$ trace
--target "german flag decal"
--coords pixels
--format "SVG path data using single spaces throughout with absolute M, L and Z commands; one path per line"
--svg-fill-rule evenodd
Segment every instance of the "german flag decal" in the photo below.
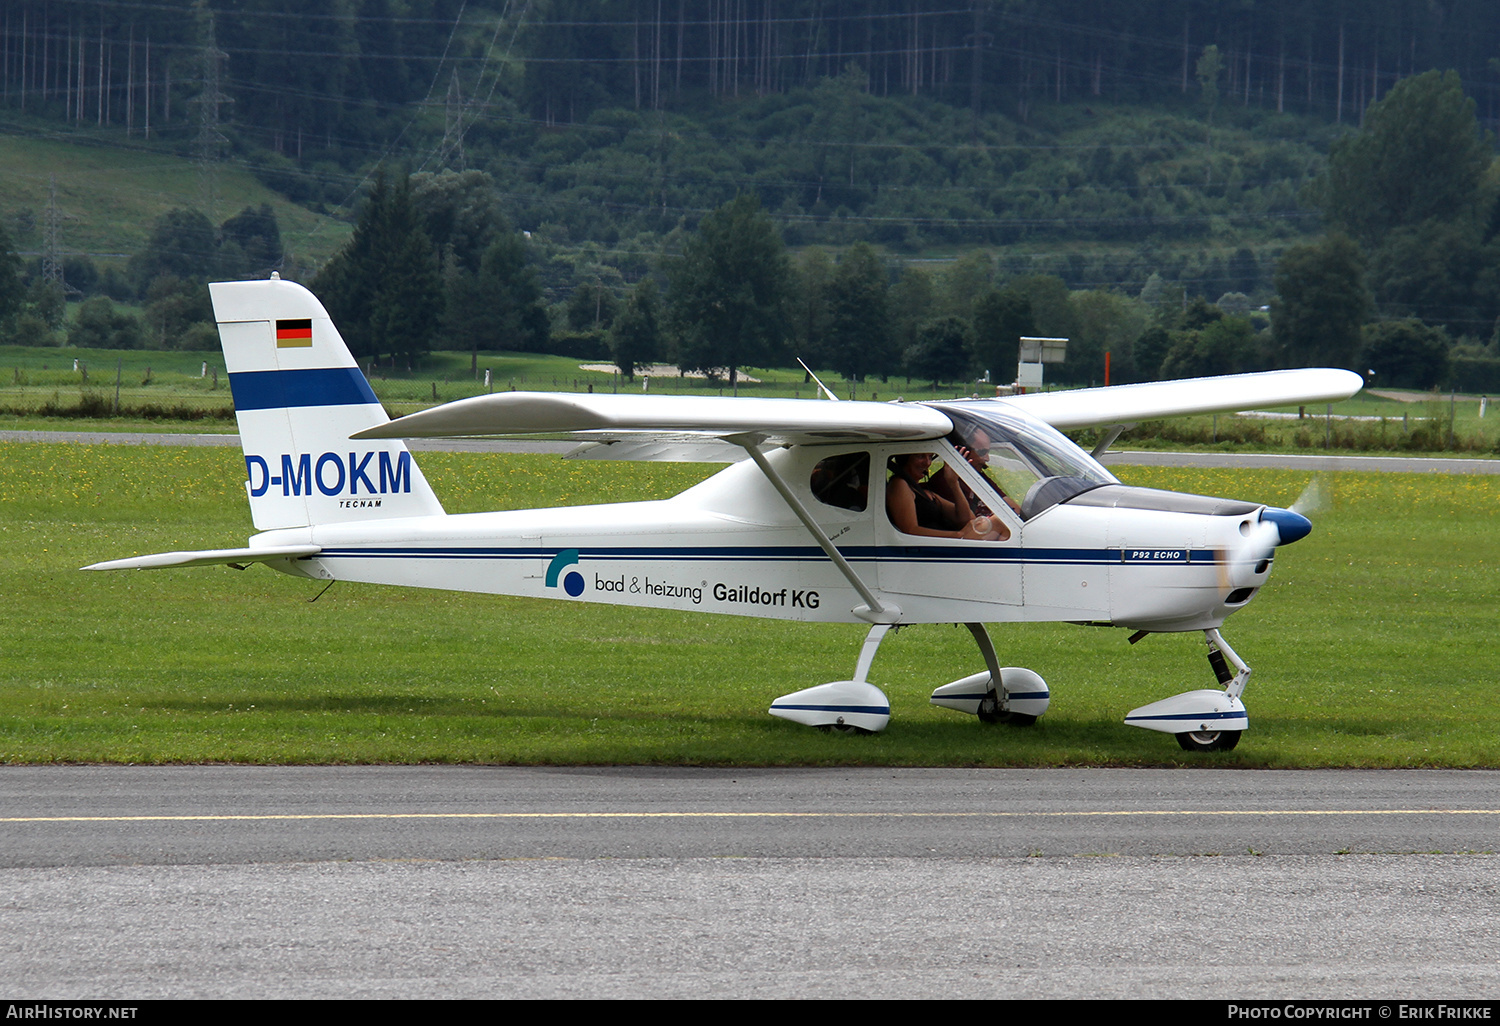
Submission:
M 311 319 L 277 319 L 276 324 L 276 342 L 277 348 L 312 347 L 312 332 Z

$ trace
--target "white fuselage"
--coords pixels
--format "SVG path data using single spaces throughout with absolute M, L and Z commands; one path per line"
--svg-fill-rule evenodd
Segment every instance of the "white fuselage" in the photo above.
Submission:
M 619 504 L 347 522 L 265 532 L 252 539 L 252 547 L 310 543 L 324 550 L 315 557 L 271 563 L 288 572 L 318 578 L 810 621 L 857 622 L 862 599 L 755 465 L 745 460 L 672 499 Z M 1237 562 L 1232 555 L 1250 517 L 1059 504 L 1024 522 L 1001 507 L 1010 535 L 1002 542 L 922 537 L 901 534 L 886 515 L 883 474 L 872 475 L 862 511 L 821 504 L 808 485 L 814 464 L 827 455 L 863 447 L 880 468 L 892 453 L 945 446 L 946 442 L 916 444 L 830 447 L 801 446 L 773 451 L 768 458 L 864 583 L 906 623 L 1056 621 L 1097 622 L 1148 630 L 1194 630 L 1217 626 L 1244 604 L 1268 576 L 1269 560 Z

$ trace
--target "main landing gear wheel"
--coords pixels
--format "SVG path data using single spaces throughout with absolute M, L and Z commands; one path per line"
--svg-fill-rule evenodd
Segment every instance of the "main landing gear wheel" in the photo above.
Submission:
M 854 736 L 871 736 L 873 731 L 843 722 L 841 718 L 839 723 L 819 725 L 817 729 L 824 733 L 835 733 Z
M 1001 710 L 997 693 L 991 689 L 980 703 L 977 712 L 978 719 L 985 724 L 1003 724 L 1019 727 L 1035 725 L 1038 716 Z
M 1223 752 L 1233 750 L 1239 742 L 1242 731 L 1199 731 L 1179 733 L 1175 736 L 1181 748 L 1186 751 L 1209 752 Z

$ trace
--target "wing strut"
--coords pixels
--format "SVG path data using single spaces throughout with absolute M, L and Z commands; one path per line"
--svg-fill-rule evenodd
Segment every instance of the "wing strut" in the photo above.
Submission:
M 1101 438 L 1090 454 L 1096 461 L 1108 452 L 1109 446 L 1113 444 L 1123 432 L 1136 426 L 1132 423 L 1121 423 L 1110 426 L 1101 436 Z
M 751 434 L 728 436 L 724 439 L 740 446 L 746 451 L 830 559 L 863 599 L 866 604 L 852 610 L 853 614 L 872 623 L 887 624 L 898 622 L 902 610 L 891 604 L 882 602 L 862 580 L 765 457 L 758 446 L 764 440 L 763 436 Z

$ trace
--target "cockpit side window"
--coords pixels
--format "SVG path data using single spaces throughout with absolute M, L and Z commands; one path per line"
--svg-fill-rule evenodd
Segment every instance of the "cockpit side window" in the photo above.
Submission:
M 866 509 L 868 505 L 870 453 L 862 451 L 831 456 L 819 461 L 813 469 L 809 483 L 810 490 L 817 500 L 826 505 L 858 512 Z

